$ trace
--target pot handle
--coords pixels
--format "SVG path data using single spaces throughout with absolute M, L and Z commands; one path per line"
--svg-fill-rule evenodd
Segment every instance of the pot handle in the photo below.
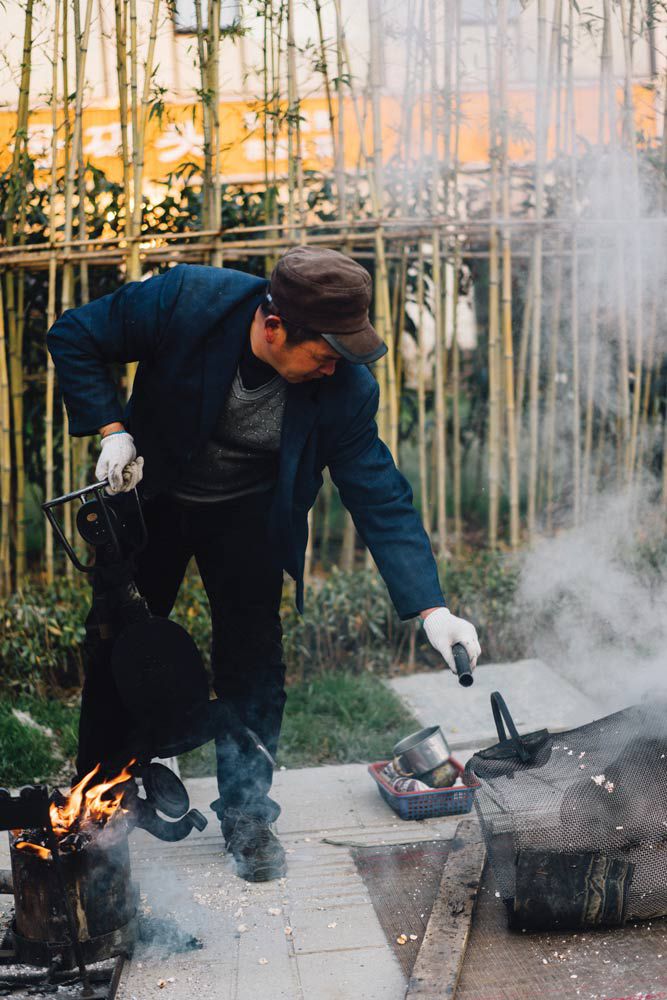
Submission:
M 495 724 L 500 742 L 510 742 L 522 763 L 530 763 L 531 756 L 517 730 L 511 715 L 504 699 L 499 692 L 492 692 L 491 697 L 491 705 Z M 505 730 L 505 724 L 507 725 L 508 735 Z

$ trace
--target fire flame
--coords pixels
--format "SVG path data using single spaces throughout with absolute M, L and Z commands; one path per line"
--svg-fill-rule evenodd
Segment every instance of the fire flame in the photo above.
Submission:
M 132 761 L 117 775 L 110 780 L 96 784 L 90 784 L 100 770 L 99 764 L 74 786 L 63 805 L 52 803 L 49 810 L 52 827 L 57 837 L 61 838 L 69 834 L 76 827 L 80 829 L 89 824 L 105 824 L 119 809 L 124 812 L 121 805 L 124 789 L 118 789 L 114 795 L 106 797 L 111 789 L 131 779 L 132 775 L 128 769 L 135 761 Z
M 81 832 L 91 828 L 105 825 L 118 814 L 123 814 L 128 811 L 121 806 L 124 790 L 121 786 L 133 777 L 129 769 L 136 762 L 132 759 L 117 775 L 109 780 L 93 783 L 100 770 L 99 764 L 79 781 L 72 789 L 62 805 L 51 803 L 49 811 L 52 828 L 58 842 L 72 833 Z M 47 860 L 51 858 L 51 850 L 25 839 L 19 839 L 15 844 L 16 849 L 32 851 L 41 858 Z M 19 837 L 25 836 L 25 831 L 16 831 Z
M 44 860 L 51 860 L 52 855 L 49 849 L 39 845 L 26 841 L 19 841 L 15 843 L 16 849 L 22 849 L 26 851 L 35 853 L 39 857 Z

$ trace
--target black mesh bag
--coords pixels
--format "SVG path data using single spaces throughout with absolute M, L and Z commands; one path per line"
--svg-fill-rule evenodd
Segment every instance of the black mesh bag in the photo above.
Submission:
M 467 764 L 465 782 L 479 781 L 476 806 L 500 895 L 507 906 L 511 928 L 546 930 L 620 925 L 631 919 L 647 919 L 667 915 L 667 702 L 634 706 L 567 732 L 552 734 L 545 730 L 519 737 L 503 698 L 496 692 L 490 697 L 500 743 L 474 755 Z

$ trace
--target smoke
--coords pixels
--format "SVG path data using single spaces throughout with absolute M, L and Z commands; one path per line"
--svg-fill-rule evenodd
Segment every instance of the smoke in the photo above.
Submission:
M 615 710 L 667 690 L 667 538 L 664 515 L 651 500 L 650 495 L 637 491 L 599 497 L 580 526 L 539 542 L 524 558 L 519 596 L 531 633 L 531 645 L 537 654 L 599 703 L 602 712 Z
M 168 850 L 164 858 L 148 861 L 144 858 L 133 874 L 140 887 L 139 918 L 139 941 L 135 958 L 147 964 L 160 963 L 175 953 L 199 950 L 211 946 L 223 935 L 233 938 L 238 921 L 233 917 L 243 893 L 231 891 L 228 885 L 228 863 L 217 852 L 212 858 L 210 866 L 198 864 L 192 856 L 193 846 L 181 842 Z M 195 849 L 195 855 L 202 850 L 200 845 Z

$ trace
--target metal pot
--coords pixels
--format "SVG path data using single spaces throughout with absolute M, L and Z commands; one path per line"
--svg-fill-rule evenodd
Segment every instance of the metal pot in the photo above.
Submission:
M 397 743 L 394 748 L 394 755 L 403 773 L 415 775 L 420 775 L 432 770 L 445 762 L 450 757 L 450 750 L 439 726 L 432 726 L 421 730 L 410 735 Z

